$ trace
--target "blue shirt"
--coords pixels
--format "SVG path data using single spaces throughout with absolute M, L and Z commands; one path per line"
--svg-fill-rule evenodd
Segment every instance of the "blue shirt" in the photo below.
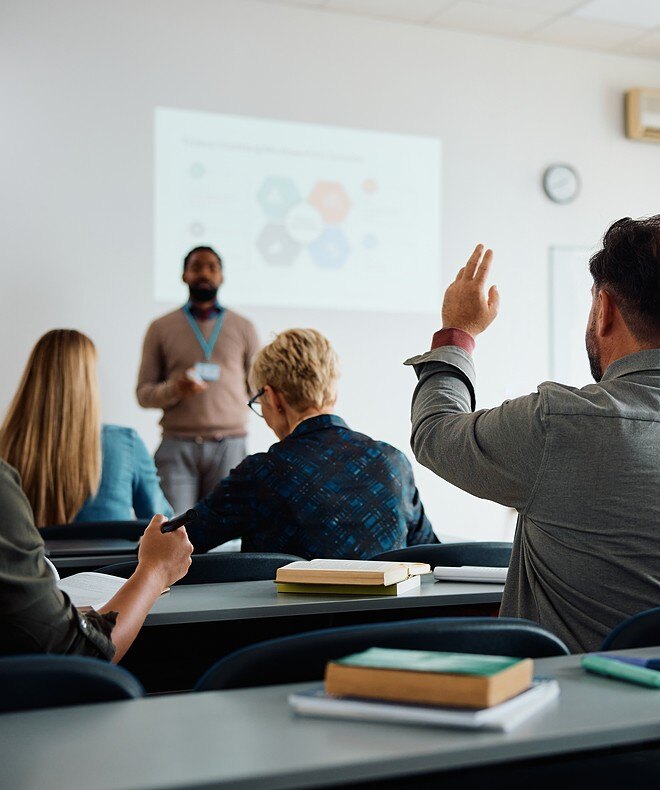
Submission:
M 437 542 L 420 500 L 409 460 L 392 446 L 351 430 L 338 415 L 322 415 L 302 421 L 291 434 L 265 452 L 249 456 L 215 487 L 207 497 L 194 507 L 200 517 L 186 528 L 196 551 L 205 551 L 233 538 L 242 537 L 242 552 L 284 552 L 307 558 L 367 559 L 382 551 L 418 544 Z
M 174 514 L 162 491 L 154 462 L 136 431 L 130 428 L 114 425 L 103 425 L 101 433 L 102 459 L 102 471 L 100 484 L 96 496 L 88 499 L 74 519 L 75 523 L 97 521 L 121 521 L 150 518 L 158 512 L 170 517 Z

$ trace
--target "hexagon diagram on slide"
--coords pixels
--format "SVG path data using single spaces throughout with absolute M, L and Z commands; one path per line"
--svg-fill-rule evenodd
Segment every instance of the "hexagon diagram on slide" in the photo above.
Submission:
M 301 202 L 301 197 L 296 186 L 290 178 L 284 177 L 269 176 L 264 181 L 258 191 L 257 199 L 265 214 L 274 219 L 283 219 L 293 206 Z
M 349 245 L 345 235 L 339 228 L 333 227 L 326 227 L 322 234 L 316 241 L 309 245 L 309 252 L 312 258 L 318 266 L 325 268 L 340 268 L 346 261 L 350 251 Z
M 284 266 L 292 264 L 300 251 L 301 245 L 299 244 L 290 237 L 283 225 L 272 223 L 264 227 L 260 234 L 256 243 L 259 250 L 264 259 L 268 264 Z
M 351 204 L 350 200 L 342 184 L 338 182 L 326 181 L 319 181 L 314 186 L 309 196 L 309 203 L 317 208 L 326 223 L 332 225 L 336 225 L 342 222 L 345 218 L 350 208 Z

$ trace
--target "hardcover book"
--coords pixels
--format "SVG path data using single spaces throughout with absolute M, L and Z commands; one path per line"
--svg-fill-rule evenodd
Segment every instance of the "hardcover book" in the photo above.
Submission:
M 363 698 L 473 708 L 486 708 L 501 703 L 530 687 L 532 681 L 533 665 L 532 660 L 497 656 L 394 649 L 371 648 L 363 652 L 330 662 L 326 666 L 325 689 L 330 696 Z
M 412 576 L 431 572 L 430 564 L 421 563 L 325 559 L 315 559 L 308 561 L 295 561 L 279 568 L 276 573 L 276 582 L 282 582 L 344 585 L 381 585 L 388 586 L 402 581 Z
M 413 576 L 402 581 L 389 585 L 339 584 L 329 584 L 277 582 L 277 593 L 287 593 L 329 595 L 343 594 L 358 595 L 374 595 L 395 596 L 414 589 L 419 589 L 421 583 L 419 576 Z

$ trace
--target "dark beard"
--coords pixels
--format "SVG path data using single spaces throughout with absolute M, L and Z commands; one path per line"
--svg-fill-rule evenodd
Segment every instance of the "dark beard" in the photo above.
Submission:
M 593 320 L 587 330 L 585 339 L 586 349 L 590 367 L 591 374 L 596 382 L 600 382 L 602 375 L 602 371 L 601 358 L 595 342 L 595 320 Z
M 198 288 L 189 286 L 189 292 L 191 300 L 198 303 L 205 303 L 216 299 L 218 288 Z

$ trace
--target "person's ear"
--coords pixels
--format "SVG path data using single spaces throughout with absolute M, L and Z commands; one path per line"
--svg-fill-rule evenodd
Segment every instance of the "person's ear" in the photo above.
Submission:
M 218 288 L 224 283 L 225 277 L 223 268 L 221 266 L 220 273 L 219 271 L 220 276 L 219 281 Z
M 273 410 L 279 413 L 284 413 L 284 400 L 279 392 L 271 387 L 270 385 L 265 385 L 264 390 L 264 395 L 267 397 L 269 405 Z
M 599 336 L 604 337 L 610 334 L 615 322 L 616 316 L 619 312 L 614 298 L 610 292 L 605 289 L 601 289 L 598 293 L 598 297 L 596 329 Z

